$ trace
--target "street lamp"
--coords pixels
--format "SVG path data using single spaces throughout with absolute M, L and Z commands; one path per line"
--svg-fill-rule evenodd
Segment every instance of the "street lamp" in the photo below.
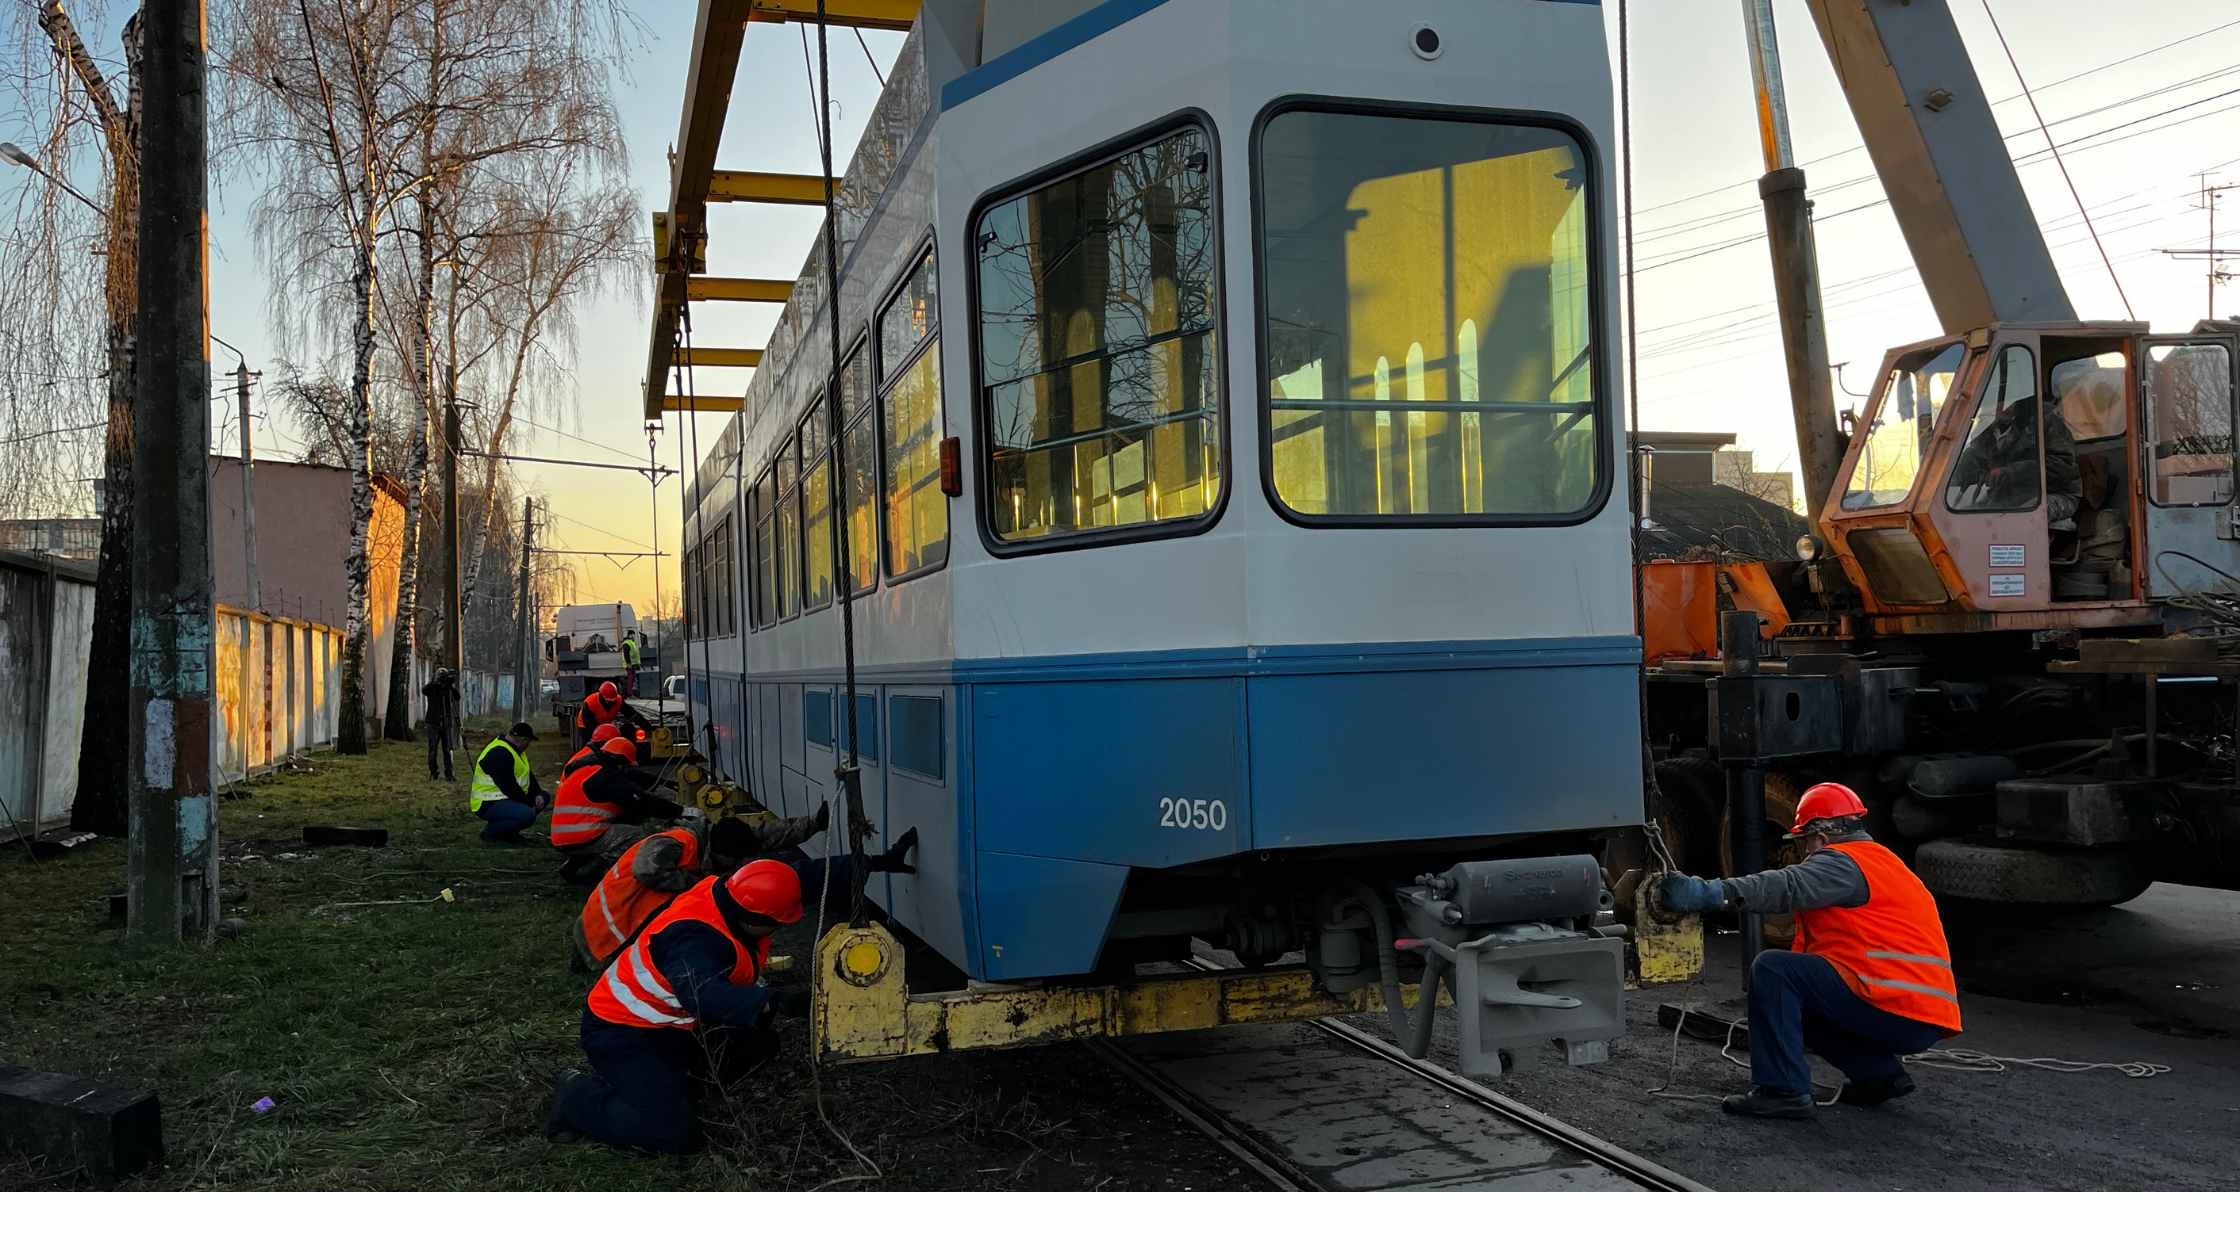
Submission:
M 0 142 L 0 159 L 23 167 L 40 176 L 106 218 L 107 211 L 60 178 L 44 169 L 32 155 L 13 143 Z

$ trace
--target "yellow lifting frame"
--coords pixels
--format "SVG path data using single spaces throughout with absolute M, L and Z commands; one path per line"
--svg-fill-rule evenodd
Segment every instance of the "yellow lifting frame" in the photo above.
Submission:
M 759 367 L 764 351 L 758 348 L 728 348 L 694 347 L 680 352 L 682 364 L 698 367 L 725 368 L 750 368 Z
M 750 203 L 822 207 L 824 201 L 825 180 L 819 175 L 721 170 L 710 173 L 708 192 L 704 200 L 709 203 Z M 838 196 L 841 181 L 836 177 L 832 182 L 834 197 Z
M 1139 978 L 1127 984 L 1022 987 L 960 991 L 913 997 L 905 989 L 902 947 L 884 927 L 839 925 L 828 930 L 817 945 L 812 1031 L 820 1063 L 837 1064 L 955 1051 L 1013 1047 L 1093 1038 L 1208 1029 L 1227 1025 L 1292 1021 L 1383 1010 L 1381 992 L 1373 985 L 1340 998 L 1318 989 L 1306 968 L 1192 972 Z M 1413 1006 L 1417 986 L 1407 985 L 1403 994 Z
M 662 397 L 662 411 L 688 411 L 726 414 L 737 411 L 743 403 L 743 395 L 695 394 L 688 399 L 685 395 L 670 394 Z
M 701 276 L 686 277 L 686 296 L 688 301 L 710 301 L 784 303 L 789 300 L 793 287 L 793 281 L 781 280 Z
M 826 19 L 829 25 L 904 32 L 909 30 L 920 8 L 920 0 L 826 0 Z M 779 22 L 794 21 L 814 23 L 817 19 L 817 0 L 751 0 L 750 21 Z

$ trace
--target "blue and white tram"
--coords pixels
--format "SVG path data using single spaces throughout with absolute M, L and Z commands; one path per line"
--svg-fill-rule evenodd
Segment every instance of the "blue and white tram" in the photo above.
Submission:
M 1591 853 L 1607 830 L 1641 823 L 1636 673 L 1618 393 L 1610 74 L 1595 0 L 1114 0 L 1092 5 L 930 0 L 846 175 L 841 209 L 847 524 L 855 572 L 833 571 L 822 393 L 830 366 L 821 255 L 809 260 L 738 414 L 700 466 L 689 530 L 696 700 L 713 714 L 721 763 L 775 810 L 799 814 L 832 795 L 843 729 L 839 600 L 854 598 L 864 793 L 882 842 L 917 829 L 917 875 L 877 877 L 870 892 L 895 921 L 976 980 L 1082 976 L 1181 953 L 1193 935 L 1255 960 L 1307 945 L 1332 888 L 1403 880 L 1471 857 Z

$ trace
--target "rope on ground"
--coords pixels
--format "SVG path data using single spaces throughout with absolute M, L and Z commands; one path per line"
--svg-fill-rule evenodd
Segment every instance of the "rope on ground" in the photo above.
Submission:
M 1964 1048 L 1935 1049 L 1903 1057 L 1906 1063 L 1958 1072 L 1998 1074 L 2008 1070 L 2008 1065 L 2069 1074 L 2101 1070 L 2118 1072 L 2129 1079 L 2146 1079 L 2173 1071 L 2171 1066 L 2144 1061 L 2116 1062 L 2085 1062 L 2046 1057 L 2001 1056 Z
M 2115 1071 L 2130 1079 L 2147 1079 L 2174 1071 L 2170 1066 L 2146 1061 L 2092 1062 L 2037 1056 L 2002 1056 L 1967 1048 L 1931 1049 L 1899 1058 L 1907 1065 L 1966 1073 L 1995 1074 L 2007 1072 L 2010 1066 L 2070 1074 L 2098 1071 Z M 1680 1037 L 1690 1014 L 1694 1014 L 1693 1001 L 1701 982 L 1700 978 L 1691 982 L 1687 999 L 1680 1004 L 1680 1016 L 1674 1023 L 1665 1082 L 1646 1091 L 1649 1095 L 1678 1100 L 1719 1103 L 1721 1096 L 1676 1091 Z M 1727 1030 L 1719 1051 L 1721 1059 L 1747 1072 L 1751 1064 L 1734 1053 L 1733 1044 L 1736 1031 L 1747 1027 L 1747 1020 L 1724 1020 Z M 1840 1099 L 1843 1086 L 1838 1084 L 1828 1099 L 1813 1098 L 1816 1106 L 1832 1106 Z M 1707 1013 L 1699 1013 L 1712 1020 L 1721 1018 Z M 1814 1083 L 1816 1089 L 1829 1087 Z

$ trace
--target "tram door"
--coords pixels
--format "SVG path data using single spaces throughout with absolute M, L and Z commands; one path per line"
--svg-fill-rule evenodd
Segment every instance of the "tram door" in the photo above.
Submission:
M 2148 496 L 2146 566 L 2148 595 L 2165 599 L 2222 584 L 2219 571 L 2240 572 L 2240 544 L 2235 543 L 2234 515 L 2236 394 L 2240 394 L 2240 336 L 2205 334 L 2191 336 L 2142 338 L 2140 361 L 2143 454 Z

